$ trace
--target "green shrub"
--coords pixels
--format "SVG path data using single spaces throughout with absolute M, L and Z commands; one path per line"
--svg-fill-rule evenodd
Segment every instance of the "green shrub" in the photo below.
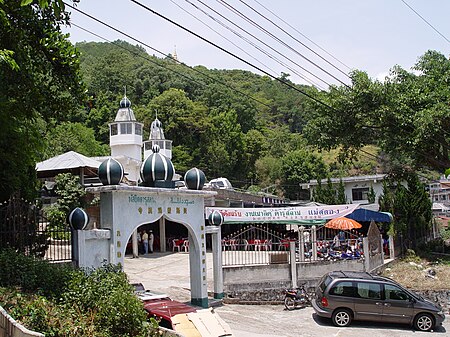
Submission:
M 20 292 L 16 289 L 8 288 L 0 288 L 0 303 L 10 315 L 22 324 L 31 330 L 40 332 L 48 336 L 73 336 L 108 337 L 102 332 L 97 330 L 94 321 L 92 313 L 81 313 L 74 310 L 66 310 L 63 306 L 59 305 L 55 302 L 40 295 L 32 294 L 25 294 Z
M 159 324 L 154 320 L 146 322 L 146 314 L 143 308 L 143 303 L 135 296 L 133 287 L 129 284 L 126 274 L 117 266 L 107 265 L 95 270 L 76 270 L 68 266 L 58 266 L 36 258 L 28 257 L 10 250 L 0 251 L 0 304 L 17 320 L 30 329 L 41 332 L 48 336 L 128 337 L 134 336 L 139 337 L 158 336 L 157 328 Z
M 407 262 L 416 262 L 416 263 L 420 262 L 420 257 L 418 257 L 413 249 L 407 249 L 404 257 L 403 260 Z
M 442 240 L 447 241 L 445 240 L 450 240 L 450 227 L 446 228 L 441 228 L 440 233 Z
M 65 289 L 68 281 L 72 276 L 71 275 L 74 271 L 71 265 L 59 265 L 51 264 L 47 261 L 34 257 L 25 255 L 18 253 L 11 249 L 0 250 L 0 286 L 7 287 L 20 287 L 22 290 L 30 292 L 37 292 L 45 296 L 59 298 Z
M 146 314 L 143 308 L 143 303 L 134 295 L 134 289 L 129 283 L 126 275 L 118 266 L 106 265 L 104 267 L 80 273 L 70 281 L 67 291 L 63 296 L 64 302 L 69 308 L 77 308 L 82 312 L 95 311 L 95 324 L 108 336 L 139 336 L 148 328 L 142 323 L 146 321 Z

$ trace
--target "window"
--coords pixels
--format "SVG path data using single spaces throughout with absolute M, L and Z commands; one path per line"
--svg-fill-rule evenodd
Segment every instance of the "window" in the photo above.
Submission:
M 352 200 L 356 201 L 359 200 L 367 200 L 368 198 L 369 188 L 356 188 L 352 189 Z
M 113 136 L 118 134 L 118 129 L 117 124 L 111 124 L 110 129 L 110 135 Z
M 138 135 L 142 135 L 142 125 L 139 124 L 135 124 L 135 134 Z
M 357 293 L 361 298 L 372 299 L 381 299 L 381 285 L 376 283 L 375 283 L 358 282 L 357 287 Z
M 391 285 L 385 285 L 385 299 L 388 300 L 393 300 L 408 301 L 410 297 L 409 297 L 407 293 L 406 293 L 401 289 L 395 286 Z
M 319 283 L 319 287 L 321 288 L 322 292 L 324 292 L 326 288 L 330 283 L 332 280 L 332 278 L 327 275 L 326 275 L 324 279 Z
M 345 281 L 337 283 L 332 289 L 331 288 L 329 294 L 332 295 L 342 296 L 351 297 L 355 297 L 355 293 L 356 293 L 353 285 L 351 281 Z
M 123 134 L 132 134 L 132 123 L 121 123 L 120 126 L 120 133 Z

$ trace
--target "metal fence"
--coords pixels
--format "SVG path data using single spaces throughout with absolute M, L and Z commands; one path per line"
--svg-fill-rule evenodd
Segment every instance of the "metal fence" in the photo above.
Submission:
M 20 198 L 14 197 L 3 203 L 0 203 L 0 249 L 10 248 L 27 255 L 39 257 L 54 262 L 72 261 L 71 244 L 71 232 L 69 228 L 50 228 L 49 224 L 42 209 L 41 209 L 33 203 Z
M 289 263 L 291 242 L 294 242 L 296 262 L 308 262 L 324 260 L 360 259 L 364 256 L 363 251 L 362 236 L 355 231 L 339 231 L 327 228 L 322 226 L 315 229 L 307 228 L 301 228 L 297 231 L 292 231 L 278 232 L 270 229 L 270 225 L 250 225 L 245 227 L 226 237 L 222 241 L 222 254 L 223 266 L 237 266 L 256 265 L 278 263 Z
M 284 234 L 270 229 L 269 225 L 254 225 L 246 226 L 234 233 L 226 237 L 222 241 L 222 258 L 223 266 L 250 265 L 266 264 L 271 263 L 287 263 L 290 239 Z

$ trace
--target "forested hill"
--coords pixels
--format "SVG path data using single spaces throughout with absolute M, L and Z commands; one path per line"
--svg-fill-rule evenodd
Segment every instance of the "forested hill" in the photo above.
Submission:
M 114 118 L 125 87 L 138 120 L 145 123 L 146 139 L 151 121 L 157 116 L 162 121 L 167 138 L 173 140 L 173 161 L 179 174 L 194 166 L 204 170 L 208 179 L 225 175 L 236 187 L 267 190 L 296 200 L 299 196 L 299 183 L 320 177 L 393 172 L 399 175 L 429 169 L 442 173 L 450 168 L 450 85 L 450 61 L 447 56 L 435 51 L 426 51 L 410 71 L 394 65 L 385 81 L 372 80 L 364 71 L 351 71 L 347 85 L 331 86 L 324 91 L 291 83 L 288 74 L 281 74 L 277 80 L 246 71 L 209 69 L 199 66 L 192 69 L 179 64 L 170 56 L 164 59 L 148 55 L 144 49 L 121 41 L 110 43 L 79 43 L 76 50 L 59 27 L 68 23 L 68 16 L 59 14 L 61 3 L 42 0 L 38 5 L 29 1 L 3 1 L 0 10 L 5 19 L 0 21 L 1 28 L 0 41 L 4 47 L 0 52 L 0 102 L 2 117 L 0 153 L 4 159 L 0 167 L 0 202 L 17 193 L 31 199 L 39 187 L 35 175 L 35 163 L 72 150 L 88 156 L 109 155 L 108 125 Z M 352 162 L 336 160 L 338 152 L 340 158 L 353 158 Z M 317 104 L 307 95 L 322 103 Z
M 81 54 L 81 70 L 90 98 L 83 118 L 85 126 L 95 131 L 95 138 L 104 144 L 108 144 L 108 125 L 114 118 L 125 87 L 137 119 L 145 124 L 145 139 L 147 139 L 150 125 L 157 115 L 162 122 L 166 138 L 173 140 L 173 160 L 176 170 L 181 173 L 194 166 L 203 169 L 209 179 L 221 176 L 228 177 L 234 186 L 247 188 L 251 185 L 258 185 L 262 188 L 272 186 L 272 191 L 293 197 L 299 182 L 329 175 L 329 166 L 307 146 L 301 135 L 305 123 L 315 108 L 311 100 L 297 91 L 267 76 L 260 76 L 248 71 L 208 69 L 202 66 L 190 68 L 177 62 L 171 57 L 164 59 L 149 55 L 143 48 L 120 41 L 112 43 L 83 42 L 76 45 Z M 313 96 L 319 94 L 315 88 L 290 82 L 287 74 L 282 74 L 282 80 Z M 373 160 L 363 164 L 368 174 L 375 169 Z M 335 162 L 333 158 L 327 162 Z

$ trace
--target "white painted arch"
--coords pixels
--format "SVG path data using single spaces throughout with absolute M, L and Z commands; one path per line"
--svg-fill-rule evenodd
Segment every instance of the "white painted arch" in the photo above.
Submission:
M 188 229 L 191 294 L 191 303 L 207 308 L 208 302 L 206 271 L 206 234 L 204 208 L 204 197 L 212 197 L 217 192 L 211 191 L 186 190 L 120 185 L 87 188 L 87 192 L 100 194 L 100 224 L 97 229 L 82 231 L 77 231 L 77 247 L 76 252 L 78 265 L 82 267 L 96 268 L 102 263 L 123 264 L 127 242 L 137 228 L 144 224 L 156 222 L 163 217 L 171 221 L 182 224 Z

